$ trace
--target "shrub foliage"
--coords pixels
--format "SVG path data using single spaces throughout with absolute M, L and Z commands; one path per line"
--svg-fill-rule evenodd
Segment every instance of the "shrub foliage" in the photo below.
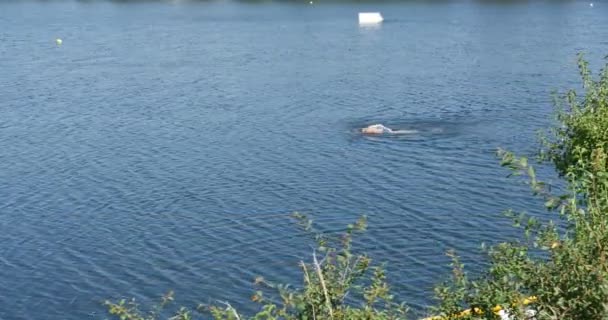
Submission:
M 352 247 L 353 236 L 366 228 L 366 220 L 364 216 L 353 224 L 348 226 L 345 232 L 337 237 L 330 237 L 314 231 L 312 221 L 295 212 L 294 216 L 304 228 L 314 236 L 317 246 L 312 253 L 311 262 L 306 263 L 302 261 L 300 265 L 303 277 L 301 286 L 296 287 L 268 282 L 260 276 L 254 282 L 261 288 L 250 299 L 261 304 L 261 310 L 255 315 L 248 317 L 242 315 L 228 303 L 213 305 L 199 305 L 196 309 L 201 313 L 210 315 L 214 320 L 238 320 L 242 319 L 269 320 L 319 320 L 323 319 L 344 320 L 363 320 L 367 319 L 390 320 L 403 319 L 407 310 L 405 306 L 394 303 L 382 266 L 372 264 L 372 260 L 366 255 L 353 252 Z M 105 302 L 111 313 L 123 320 L 151 320 L 158 319 L 162 316 L 157 307 L 145 316 L 138 308 L 134 301 Z M 181 307 L 170 320 L 192 320 L 194 313 Z M 170 298 L 165 297 L 159 305 L 164 307 Z M 269 298 L 265 297 L 269 292 Z
M 448 318 L 455 318 L 464 306 L 473 306 L 473 311 L 464 318 L 499 318 L 497 306 L 508 313 L 512 319 L 530 319 L 534 313 L 534 319 L 608 319 L 608 185 L 607 155 L 608 139 L 608 67 L 601 70 L 598 80 L 594 80 L 588 68 L 588 64 L 580 55 L 579 64 L 585 95 L 580 99 L 573 89 L 558 100 L 557 126 L 543 135 L 538 160 L 553 165 L 566 182 L 567 193 L 559 195 L 552 194 L 550 186 L 537 179 L 534 168 L 525 157 L 517 157 L 503 149 L 498 152 L 502 165 L 508 167 L 514 175 L 526 177 L 533 193 L 542 198 L 547 209 L 558 214 L 555 222 L 540 223 L 536 218 L 508 211 L 507 215 L 513 218 L 515 226 L 522 228 L 524 235 L 522 240 L 500 244 L 489 249 L 490 267 L 484 272 L 470 280 L 456 257 L 453 264 L 454 270 L 452 279 L 435 290 L 441 304 L 436 310 Z

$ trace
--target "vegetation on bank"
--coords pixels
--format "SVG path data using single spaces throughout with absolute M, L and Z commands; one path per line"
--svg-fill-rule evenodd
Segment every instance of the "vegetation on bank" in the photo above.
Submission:
M 487 269 L 478 274 L 468 274 L 455 254 L 451 253 L 453 270 L 451 278 L 436 288 L 437 306 L 432 307 L 433 319 L 497 319 L 509 317 L 513 319 L 608 319 L 608 63 L 595 80 L 591 75 L 586 62 L 581 55 L 579 62 L 584 91 L 582 97 L 572 90 L 557 100 L 557 125 L 542 136 L 537 161 L 552 164 L 568 186 L 565 194 L 554 194 L 550 186 L 539 179 L 534 168 L 528 159 L 503 150 L 498 152 L 502 165 L 510 169 L 513 176 L 523 177 L 535 195 L 542 199 L 546 208 L 555 214 L 556 222 L 543 222 L 524 213 L 506 212 L 523 234 L 522 239 L 486 248 L 490 262 Z M 200 306 L 194 311 L 182 307 L 168 317 L 162 310 L 173 298 L 172 293 L 163 298 L 160 304 L 149 312 L 142 312 L 133 301 L 106 302 L 110 314 L 122 320 L 164 319 L 181 320 L 193 319 L 202 314 L 217 320 L 260 319 L 310 320 L 317 319 L 347 320 L 405 319 L 407 308 L 393 301 L 383 268 L 373 263 L 370 257 L 352 250 L 352 237 L 366 228 L 364 218 L 348 227 L 344 234 L 335 238 L 316 233 L 311 222 L 301 215 L 295 215 L 301 225 L 313 234 L 317 245 L 310 262 L 301 264 L 302 284 L 296 287 L 271 283 L 262 278 L 255 279 L 260 288 L 251 298 L 260 304 L 260 312 L 251 316 L 244 316 L 229 304 L 210 306 Z
M 545 133 L 542 139 L 538 160 L 553 164 L 567 186 L 567 193 L 556 195 L 552 193 L 550 186 L 540 181 L 527 159 L 505 151 L 499 151 L 503 165 L 511 169 L 514 175 L 525 176 L 534 194 L 542 198 L 547 209 L 556 213 L 562 228 L 557 228 L 554 222 L 543 223 L 522 213 L 506 212 L 523 231 L 524 236 L 521 240 L 509 243 L 503 243 L 489 249 L 490 266 L 485 273 L 470 279 L 455 259 L 453 280 L 437 290 L 441 303 L 437 310 L 448 315 L 453 314 L 464 305 L 477 307 L 482 318 L 496 317 L 492 309 L 498 304 L 516 319 L 526 319 L 526 309 L 534 310 L 536 319 L 608 319 L 608 313 L 608 145 L 608 65 L 599 73 L 599 79 L 594 80 L 588 68 L 588 64 L 580 55 L 579 66 L 585 92 L 580 98 L 575 91 L 570 91 L 558 101 L 557 126 Z M 534 297 L 535 303 L 528 307 L 519 302 L 528 297 Z
M 303 228 L 312 234 L 317 246 L 309 263 L 301 262 L 300 267 L 302 271 L 302 287 L 298 288 L 269 282 L 259 276 L 254 282 L 261 288 L 250 299 L 261 304 L 261 311 L 252 317 L 245 317 L 228 303 L 214 306 L 199 305 L 196 312 L 209 314 L 215 320 L 262 319 L 311 320 L 316 319 L 355 320 L 374 319 L 383 320 L 404 319 L 406 311 L 405 306 L 393 302 L 383 268 L 373 264 L 371 259 L 364 254 L 352 252 L 352 237 L 366 229 L 366 220 L 364 216 L 353 224 L 348 226 L 345 232 L 339 236 L 332 237 L 315 232 L 312 221 L 297 212 L 293 216 Z M 111 314 L 123 320 L 161 319 L 161 310 L 172 298 L 172 293 L 163 298 L 160 305 L 147 314 L 140 311 L 134 301 L 106 302 Z M 182 308 L 169 319 L 174 320 L 194 319 L 192 311 Z

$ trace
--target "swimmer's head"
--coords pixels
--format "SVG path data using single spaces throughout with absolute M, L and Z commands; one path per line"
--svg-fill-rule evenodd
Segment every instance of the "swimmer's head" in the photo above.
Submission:
M 387 128 L 381 124 L 375 124 L 361 129 L 361 132 L 365 134 L 381 134 L 385 132 Z

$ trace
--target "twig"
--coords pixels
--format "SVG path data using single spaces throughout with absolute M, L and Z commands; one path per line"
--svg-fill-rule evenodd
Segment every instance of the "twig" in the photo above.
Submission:
M 241 320 L 240 317 L 234 308 L 227 302 L 222 302 L 220 301 L 221 303 L 226 305 L 227 306 L 227 310 L 233 311 L 232 312 L 237 320 Z
M 303 261 L 300 261 L 300 264 L 303 270 L 305 278 L 305 281 L 309 287 L 310 286 L 312 285 L 310 278 L 306 265 Z M 311 303 L 312 310 L 313 314 L 313 320 L 316 320 L 316 312 L 314 304 Z
M 331 306 L 331 302 L 329 296 L 325 283 L 322 273 L 321 269 L 316 256 L 316 252 L 313 251 L 313 258 L 314 264 L 322 286 L 324 293 L 327 307 L 328 307 L 330 315 L 330 318 L 333 319 L 333 311 Z

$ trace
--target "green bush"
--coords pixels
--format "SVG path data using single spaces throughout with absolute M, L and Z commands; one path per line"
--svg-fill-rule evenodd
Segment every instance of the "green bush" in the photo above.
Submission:
M 254 282 L 262 288 L 252 296 L 252 300 L 261 304 L 261 311 L 250 317 L 245 317 L 229 304 L 208 306 L 200 305 L 196 311 L 209 314 L 216 320 L 262 319 L 267 320 L 281 319 L 290 320 L 313 320 L 317 319 L 352 320 L 376 319 L 381 320 L 404 319 L 406 311 L 406 306 L 394 303 L 382 266 L 374 266 L 371 259 L 365 255 L 354 253 L 352 249 L 352 236 L 366 228 L 366 218 L 361 218 L 354 224 L 348 226 L 346 232 L 337 238 L 328 237 L 314 231 L 312 221 L 297 213 L 293 215 L 305 229 L 313 234 L 318 246 L 312 253 L 312 261 L 308 263 L 300 262 L 303 278 L 301 287 L 293 288 L 287 285 L 273 284 L 260 277 Z M 153 320 L 161 317 L 160 307 L 146 314 L 140 311 L 134 301 L 123 301 L 117 303 L 105 302 L 111 314 L 123 320 Z M 182 307 L 169 320 L 185 320 L 192 319 L 194 313 Z M 164 307 L 168 301 L 172 300 L 172 294 L 165 298 L 158 306 Z M 264 292 L 270 292 L 270 298 L 266 298 Z
M 604 157 L 608 148 L 608 68 L 604 68 L 600 73 L 598 81 L 594 80 L 586 62 L 581 54 L 578 63 L 585 93 L 583 99 L 579 98 L 575 90 L 570 90 L 563 98 L 556 101 L 558 107 L 557 118 L 559 125 L 552 129 L 549 135 L 550 139 L 542 139 L 544 148 L 541 152 L 545 160 L 551 160 L 561 175 L 574 174 L 578 176 L 584 176 L 586 171 L 606 172 L 606 160 L 597 159 Z M 599 167 L 589 168 L 591 164 L 603 166 Z
M 579 64 L 585 91 L 584 98 L 578 98 L 575 91 L 568 92 L 558 105 L 557 119 L 558 125 L 541 139 L 540 161 L 546 161 L 554 165 L 557 171 L 566 180 L 568 193 L 561 195 L 552 195 L 550 187 L 536 177 L 535 171 L 526 158 L 519 158 L 503 150 L 498 153 L 502 160 L 502 165 L 510 168 L 514 174 L 526 176 L 533 193 L 544 199 L 546 209 L 558 213 L 560 229 L 553 222 L 543 223 L 536 219 L 508 211 L 507 215 L 514 219 L 515 226 L 522 228 L 525 235 L 522 240 L 500 244 L 489 249 L 490 267 L 482 274 L 469 278 L 455 257 L 453 278 L 435 290 L 441 304 L 435 310 L 448 319 L 460 316 L 459 309 L 470 306 L 476 311 L 459 318 L 498 318 L 497 307 L 508 312 L 513 319 L 528 319 L 531 313 L 535 313 L 535 319 L 608 319 L 608 172 L 606 151 L 608 144 L 608 68 L 602 70 L 598 80 L 593 80 L 588 68 L 588 64 L 580 55 Z

